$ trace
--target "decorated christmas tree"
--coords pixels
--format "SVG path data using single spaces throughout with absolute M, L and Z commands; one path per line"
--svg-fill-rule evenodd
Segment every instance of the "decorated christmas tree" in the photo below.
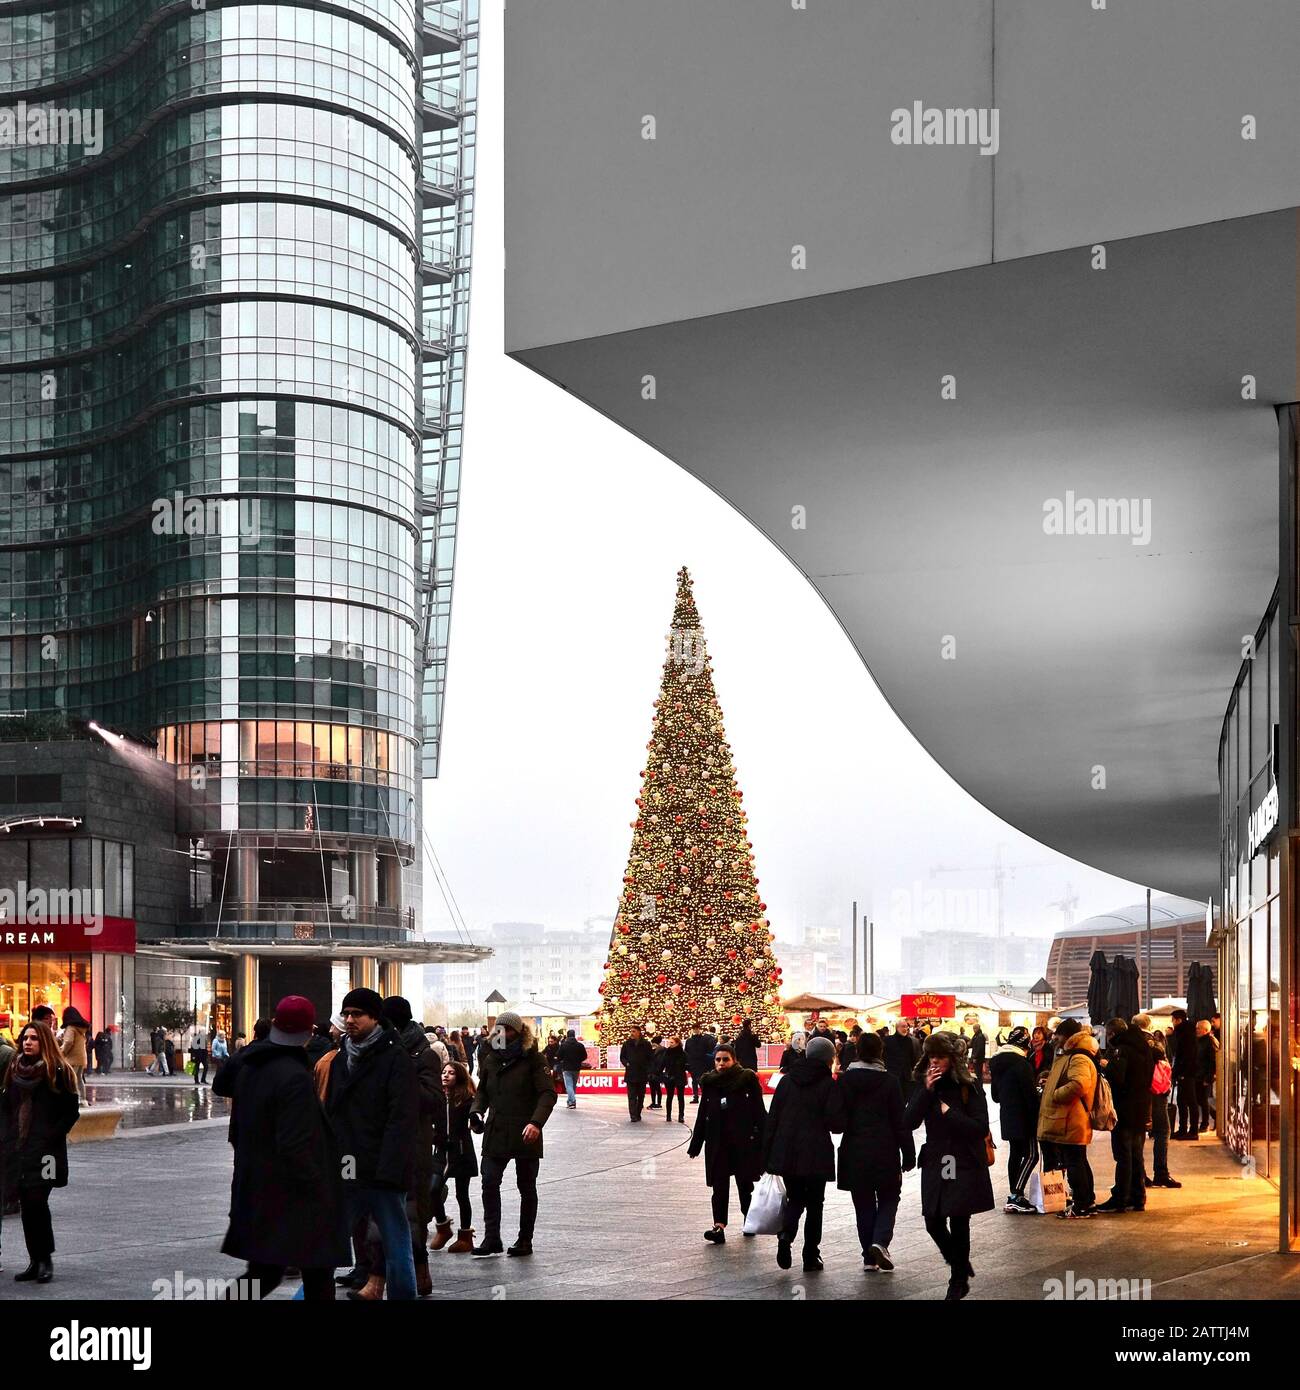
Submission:
M 765 904 L 761 900 L 747 824 L 688 571 L 681 569 L 667 655 L 644 766 L 631 847 L 604 976 L 598 1027 L 602 1047 L 622 1043 L 634 1023 L 651 1033 L 685 1033 L 694 1020 L 732 1037 L 747 1017 L 762 1041 L 782 1041 L 789 1031 L 779 1001 L 781 979 Z

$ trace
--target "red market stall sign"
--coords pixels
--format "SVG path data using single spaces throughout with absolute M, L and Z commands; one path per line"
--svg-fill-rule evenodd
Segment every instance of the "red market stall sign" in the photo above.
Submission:
M 956 996 L 949 994 L 919 993 L 901 995 L 899 1013 L 901 1017 L 911 1019 L 943 1020 L 955 1017 L 956 1003 Z
M 623 1071 L 612 1069 L 586 1069 L 578 1074 L 575 1087 L 577 1093 L 595 1095 L 627 1095 L 627 1088 Z M 765 1092 L 772 1093 L 780 1079 L 780 1072 L 773 1070 L 761 1069 L 756 1073 Z M 562 1094 L 564 1089 L 562 1080 L 557 1079 L 556 1091 Z
M 80 954 L 94 952 L 134 954 L 136 950 L 136 933 L 134 919 L 105 916 L 96 922 L 18 922 L 0 919 L 0 953 L 39 953 Z

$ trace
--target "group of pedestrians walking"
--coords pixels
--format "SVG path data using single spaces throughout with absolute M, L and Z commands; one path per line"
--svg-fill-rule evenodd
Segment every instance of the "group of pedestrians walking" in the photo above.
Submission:
M 475 1085 L 461 1042 L 415 1022 L 408 1000 L 361 988 L 350 991 L 327 1029 L 317 1028 L 313 1004 L 296 995 L 281 1000 L 263 1038 L 238 1051 L 214 1081 L 214 1091 L 232 1098 L 230 1141 L 235 1151 L 230 1221 L 222 1251 L 246 1261 L 244 1296 L 264 1297 L 282 1281 L 289 1267 L 301 1271 L 304 1299 L 331 1300 L 340 1286 L 356 1301 L 409 1300 L 434 1292 L 429 1253 L 531 1256 L 538 1204 L 537 1179 L 543 1153 L 542 1130 L 557 1098 L 550 1072 L 527 1025 L 516 1013 L 502 1013 L 473 1049 L 479 1080 Z M 502 1240 L 501 1185 L 512 1163 L 520 1196 L 519 1236 L 507 1251 Z M 480 1179 L 484 1238 L 475 1245 L 470 1185 Z M 454 1191 L 458 1224 L 454 1235 L 446 1204 Z M 475 1151 L 474 1135 L 482 1135 L 481 1158 Z

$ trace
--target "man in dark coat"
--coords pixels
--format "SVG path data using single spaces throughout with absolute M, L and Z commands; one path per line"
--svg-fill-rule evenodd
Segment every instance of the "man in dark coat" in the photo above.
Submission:
M 778 1236 L 777 1265 L 784 1270 L 791 1267 L 791 1247 L 804 1214 L 803 1269 L 808 1273 L 823 1269 L 820 1251 L 826 1183 L 835 1178 L 835 1157 L 831 1134 L 842 1122 L 842 1114 L 831 1099 L 835 1084 L 830 1071 L 836 1053 L 831 1038 L 815 1035 L 807 1041 L 804 1058 L 792 1064 L 778 1087 L 769 1113 L 764 1140 L 764 1171 L 783 1177 L 787 1199 L 786 1229 Z
M 415 1066 L 418 1091 L 418 1114 L 413 1187 L 407 1196 L 407 1214 L 415 1270 L 417 1297 L 427 1297 L 433 1292 L 428 1259 L 429 1224 L 434 1216 L 433 1180 L 434 1176 L 434 1120 L 436 1112 L 445 1107 L 441 1079 L 442 1062 L 419 1023 L 413 1020 L 410 1002 L 401 996 L 391 996 L 383 1000 L 384 1018 L 397 1030 L 400 1042 Z
M 888 1073 L 883 1063 L 884 1043 L 877 1033 L 860 1033 L 855 1044 L 856 1059 L 849 1064 L 832 1090 L 832 1128 L 843 1131 L 838 1158 L 838 1188 L 852 1194 L 865 1271 L 893 1271 L 894 1265 L 889 1250 L 901 1195 L 902 1173 L 915 1167 L 915 1149 L 911 1131 L 905 1122 L 901 1090 L 895 1077 Z
M 558 1047 L 557 1060 L 565 1088 L 567 1108 L 576 1108 L 576 1088 L 578 1078 L 582 1070 L 587 1064 L 587 1054 L 585 1045 L 576 1038 L 575 1030 L 569 1029 Z
M 717 1045 L 717 1038 L 712 1034 L 704 1031 L 702 1024 L 697 1020 L 691 1024 L 691 1033 L 683 1043 L 687 1066 L 692 1085 L 692 1104 L 699 1104 L 701 1089 L 701 1078 L 714 1068 L 714 1056 Z
M 745 1018 L 735 1041 L 735 1054 L 738 1065 L 749 1070 L 757 1072 L 758 1066 L 757 1048 L 759 1040 L 753 1029 L 751 1019 Z
M 624 1042 L 620 1051 L 620 1063 L 624 1069 L 630 1119 L 633 1123 L 641 1121 L 646 1089 L 651 1069 L 656 1061 L 653 1044 L 644 1037 L 640 1026 L 632 1025 L 628 1039 Z
M 1116 1125 L 1111 1134 L 1112 1151 L 1115 1162 L 1115 1177 L 1110 1198 L 1093 1209 L 1100 1215 L 1144 1210 L 1146 1203 L 1144 1146 L 1147 1127 L 1151 1118 L 1152 1095 L 1151 1086 L 1155 1059 L 1141 1030 L 1116 1017 L 1107 1023 L 1107 1035 L 1110 1041 L 1105 1071 L 1116 1113 Z
M 1200 1123 L 1197 1089 L 1197 1050 L 1195 1026 L 1182 1008 L 1172 1011 L 1171 1061 L 1173 1082 L 1177 1092 L 1178 1128 L 1172 1137 L 1176 1140 L 1198 1139 Z
M 1039 1096 L 1033 1067 L 1028 1058 L 1031 1037 L 1027 1028 L 1019 1026 L 1012 1029 L 1005 1042 L 989 1063 L 992 1100 L 1000 1106 L 1000 1135 L 1010 1146 L 1007 1171 L 1008 1179 L 1008 1197 L 1003 1211 L 1014 1214 L 1037 1214 L 1036 1206 L 1025 1197 L 1025 1189 L 1039 1161 L 1037 1138 Z
M 473 1252 L 473 1258 L 488 1258 L 502 1254 L 500 1188 L 506 1167 L 513 1160 L 520 1197 L 520 1227 L 518 1240 L 505 1253 L 522 1257 L 531 1256 L 538 1207 L 537 1180 L 543 1151 L 542 1130 L 556 1103 L 554 1082 L 529 1028 L 516 1013 L 507 1012 L 497 1017 L 488 1054 L 481 1066 L 480 1083 L 470 1110 L 469 1123 L 476 1133 L 483 1133 L 481 1179 L 484 1214 L 484 1240 Z
M 345 995 L 340 1011 L 346 1032 L 329 1070 L 325 1106 L 341 1158 L 349 1221 L 352 1230 L 367 1216 L 375 1222 L 383 1249 L 387 1297 L 391 1300 L 413 1300 L 416 1296 L 415 1273 L 406 1208 L 407 1194 L 413 1190 L 419 1111 L 417 1072 L 395 1029 L 383 1023 L 383 1000 L 375 991 L 360 987 Z M 379 1295 L 363 1289 L 357 1297 L 368 1300 Z M 356 1251 L 359 1264 L 365 1260 L 365 1250 Z
M 315 1024 L 315 1008 L 305 997 L 287 996 L 277 1005 L 269 1038 L 243 1049 L 237 1071 L 230 1131 L 234 1157 L 229 1226 L 221 1252 L 248 1262 L 240 1297 L 264 1298 L 283 1281 L 286 1266 L 297 1266 L 302 1272 L 304 1298 L 311 1301 L 334 1301 L 333 1269 L 348 1259 L 348 1241 L 338 1155 L 314 1087 L 311 1061 L 304 1049 Z
M 983 1070 L 987 1053 L 987 1039 L 977 1019 L 972 1026 L 973 1030 L 969 1043 L 969 1055 L 971 1070 L 977 1080 L 983 1080 Z
M 914 1072 L 919 1056 L 919 1051 L 911 1033 L 910 1025 L 904 1019 L 898 1019 L 894 1033 L 885 1039 L 884 1061 L 887 1071 L 898 1080 L 905 1105 L 910 1098 L 914 1083 Z

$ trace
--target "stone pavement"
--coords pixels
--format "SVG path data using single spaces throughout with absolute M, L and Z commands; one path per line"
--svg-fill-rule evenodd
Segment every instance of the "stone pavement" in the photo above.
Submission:
M 892 1276 L 863 1273 L 848 1193 L 828 1192 L 823 1274 L 790 1272 L 777 1270 L 773 1238 L 742 1239 L 737 1231 L 721 1249 L 702 1241 L 711 1217 L 702 1159 L 691 1162 L 685 1152 L 690 1130 L 650 1112 L 642 1125 L 630 1126 L 622 1101 L 600 1098 L 567 1112 L 561 1101 L 546 1129 L 537 1253 L 530 1261 L 431 1255 L 440 1298 L 621 1299 L 783 1298 L 920 1300 L 942 1298 L 948 1273 L 922 1228 L 918 1174 L 907 1175 L 893 1253 L 899 1268 Z M 1171 1166 L 1185 1185 L 1181 1191 L 1152 1190 L 1148 1213 L 1076 1222 L 988 1213 L 973 1221 L 974 1299 L 1042 1299 L 1049 1279 L 1150 1279 L 1152 1299 L 1264 1299 L 1300 1297 L 1300 1262 L 1275 1254 L 1277 1201 L 1273 1189 L 1261 1179 L 1244 1179 L 1217 1140 L 1171 1145 Z M 4 1222 L 2 1299 L 151 1299 L 154 1280 L 230 1278 L 239 1266 L 218 1252 L 225 1226 L 231 1162 L 222 1119 L 134 1129 L 105 1142 L 72 1147 L 70 1187 L 53 1195 L 56 1281 L 47 1287 L 12 1283 L 12 1274 L 26 1263 L 17 1218 Z M 1092 1160 L 1100 1195 L 1110 1187 L 1109 1138 L 1093 1144 Z M 505 1188 L 505 1235 L 510 1238 L 518 1202 Z M 999 1197 L 1006 1163 L 1003 1145 L 994 1188 Z M 476 1220 L 482 1216 L 475 1185 Z

